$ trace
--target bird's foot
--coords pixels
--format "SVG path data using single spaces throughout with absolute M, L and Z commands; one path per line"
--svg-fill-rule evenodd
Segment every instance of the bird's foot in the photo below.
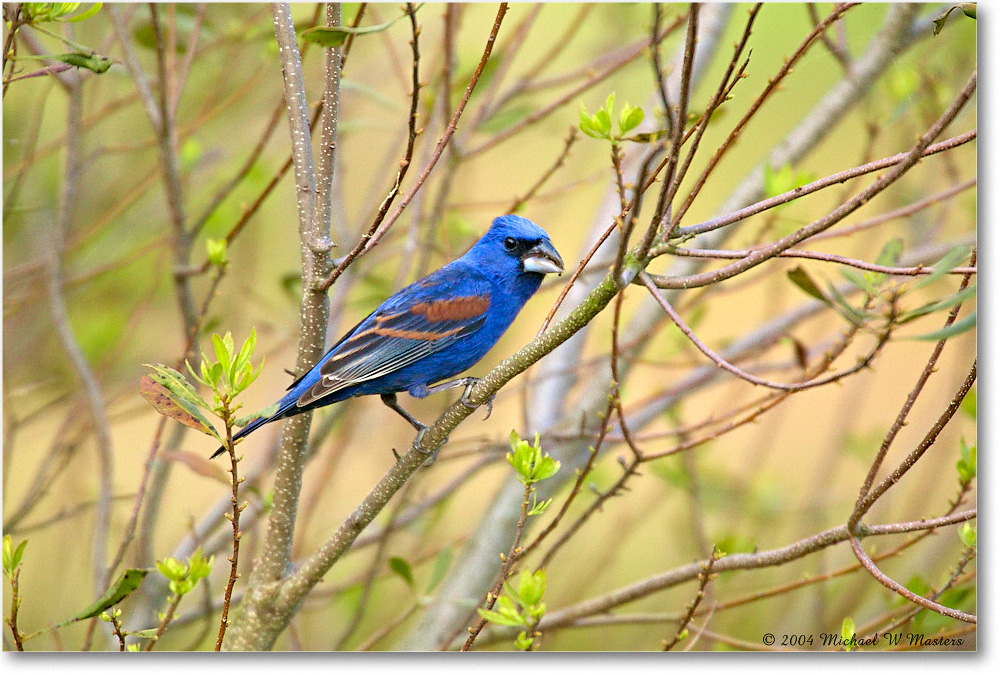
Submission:
M 460 399 L 461 403 L 471 410 L 475 410 L 480 406 L 470 403 L 469 398 L 471 391 L 483 379 L 479 378 L 467 378 L 465 385 L 465 389 Z M 483 421 L 488 420 L 492 413 L 493 407 L 493 401 L 495 397 L 495 393 L 489 397 L 485 403 L 487 407 L 487 413 Z
M 423 454 L 429 457 L 423 463 L 423 467 L 430 467 L 434 462 L 440 449 L 448 442 L 448 438 L 446 438 L 431 452 L 426 451 L 422 446 L 422 442 L 428 428 L 425 426 L 419 430 L 413 442 L 413 448 L 422 454 Z

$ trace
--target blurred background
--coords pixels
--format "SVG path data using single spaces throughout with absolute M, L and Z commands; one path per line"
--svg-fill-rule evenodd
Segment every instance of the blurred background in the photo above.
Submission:
M 241 400 L 246 414 L 273 403 L 290 383 L 298 336 L 300 255 L 294 181 L 280 171 L 290 151 L 274 33 L 266 4 L 157 6 L 161 50 L 149 5 L 106 6 L 85 21 L 39 25 L 115 60 L 107 72 L 65 71 L 81 80 L 82 109 L 75 111 L 55 74 L 6 81 L 47 65 L 19 57 L 68 48 L 28 25 L 19 31 L 16 62 L 3 72 L 3 532 L 27 543 L 20 572 L 21 629 L 31 633 L 75 615 L 98 596 L 96 560 L 109 564 L 129 531 L 141 484 L 146 486 L 122 566 L 142 566 L 201 547 L 217 556 L 213 575 L 185 601 L 157 649 L 211 649 L 219 611 L 206 611 L 228 576 L 228 474 L 205 460 L 218 444 L 157 415 L 137 391 L 145 363 L 176 364 L 188 343 L 176 278 L 184 278 L 199 324 L 194 354 L 211 353 L 210 335 L 230 331 L 239 343 L 255 328 L 263 373 Z M 644 131 L 663 127 L 650 47 L 652 4 L 511 4 L 491 58 L 441 162 L 378 247 L 355 263 L 332 288 L 328 345 L 396 290 L 457 256 L 554 169 L 517 212 L 545 227 L 571 272 L 613 220 L 599 216 L 617 198 L 608 142 L 579 134 L 557 167 L 582 103 L 593 114 L 609 95 L 645 109 Z M 705 557 L 714 545 L 728 554 L 780 548 L 846 522 L 875 454 L 932 352 L 934 341 L 912 339 L 941 328 L 946 312 L 936 312 L 898 328 L 868 368 L 837 383 L 794 394 L 754 420 L 686 451 L 650 462 L 567 542 L 547 570 L 546 605 L 553 612 Z M 477 538 L 512 469 L 503 459 L 511 429 L 549 449 L 579 431 L 580 402 L 606 383 L 613 317 L 611 306 L 589 326 L 571 376 L 545 390 L 545 359 L 500 391 L 489 421 L 477 412 L 455 431 L 434 466 L 420 471 L 374 524 L 380 526 L 419 508 L 388 536 L 363 541 L 329 573 L 278 641 L 276 649 L 392 649 L 411 644 L 436 607 L 431 598 L 462 570 L 463 548 Z M 897 55 L 829 127 L 778 191 L 908 149 L 948 106 L 976 67 L 976 21 L 954 11 L 938 36 L 931 22 L 945 7 L 927 4 L 909 16 Z M 725 573 L 708 585 L 706 606 L 762 595 L 697 618 L 695 650 L 761 648 L 760 634 L 840 632 L 844 618 L 874 631 L 911 607 L 858 567 L 847 543 L 842 543 L 781 566 Z M 406 141 L 412 60 L 408 19 L 352 41 L 343 73 L 332 234 L 338 257 L 353 248 L 392 185 Z M 817 108 L 884 32 L 898 6 L 869 3 L 850 10 L 805 53 L 729 150 L 683 219 L 687 226 L 715 216 L 735 191 Z M 412 428 L 372 397 L 324 408 L 313 419 L 315 446 L 305 474 L 294 546 L 296 560 L 317 549 L 412 442 Z M 933 264 L 960 245 L 972 249 L 976 231 L 976 148 L 974 142 L 924 160 L 894 186 L 834 228 L 840 230 L 955 188 L 923 209 L 807 248 L 872 262 L 897 237 L 910 264 Z M 710 362 L 663 316 L 657 316 L 621 386 L 622 405 L 644 453 L 661 453 L 698 434 L 696 425 L 751 407 L 769 392 L 722 372 L 681 393 L 671 389 Z M 423 168 L 482 55 L 497 6 L 425 4 L 418 9 L 422 126 L 404 192 Z M 777 259 L 726 282 L 682 293 L 673 303 L 704 342 L 719 352 L 812 301 L 785 273 L 799 264 L 823 285 L 844 282 L 835 264 Z M 765 4 L 753 24 L 747 73 L 708 126 L 680 198 L 783 63 L 833 5 Z M 866 517 L 868 523 L 908 522 L 942 515 L 958 497 L 960 444 L 976 444 L 975 389 L 927 453 Z M 617 611 L 650 619 L 552 630 L 541 642 L 543 650 L 654 650 L 672 636 L 698 585 L 689 583 L 644 596 Z M 821 307 L 739 365 L 770 380 L 792 381 L 851 326 L 837 310 Z M 942 414 L 976 357 L 976 333 L 973 329 L 951 338 L 878 476 L 896 466 Z M 782 237 L 823 215 L 874 179 L 868 175 L 732 225 L 727 250 Z M 273 423 L 241 444 L 248 514 L 239 567 L 246 580 L 263 534 L 279 425 Z M 956 527 L 947 527 L 879 564 L 889 576 L 926 596 L 943 586 L 963 554 Z M 706 61 L 690 97 L 693 115 L 704 109 L 743 34 L 751 4 L 702 15 Z M 534 338 L 568 279 L 548 279 L 492 352 L 470 373 L 479 376 Z M 176 98 L 176 139 L 170 168 L 127 60 L 132 56 L 157 101 L 162 64 Z M 573 520 L 619 479 L 630 451 L 614 428 L 567 517 Z M 121 608 L 133 629 L 155 627 L 167 593 L 153 575 Z M 669 75 L 685 42 L 684 5 L 663 5 L 661 58 Z M 83 648 L 89 628 L 84 621 L 31 639 L 28 650 Z M 904 309 L 954 295 L 961 277 L 949 275 L 905 294 Z M 975 562 L 939 601 L 975 613 Z M 322 50 L 313 44 L 303 52 L 307 97 L 314 104 L 322 92 Z M 960 622 L 923 611 L 901 628 L 930 635 L 963 629 Z M 620 323 L 633 326 L 651 308 L 644 288 L 627 289 Z M 434 420 L 455 397 L 450 393 L 402 403 L 420 420 Z M 402 15 L 398 4 L 366 4 L 361 26 L 379 26 Z M 79 186 L 67 204 L 65 162 L 69 142 L 79 142 Z M 875 341 L 864 330 L 830 371 L 848 369 Z M 172 191 L 180 196 L 184 228 L 198 228 L 180 258 Z M 976 128 L 975 97 L 940 140 Z M 208 264 L 207 242 L 230 236 L 226 267 Z M 94 540 L 101 492 L 111 498 L 106 542 Z M 868 552 L 884 553 L 914 534 L 865 539 Z M 316 5 L 292 6 L 298 28 L 316 25 Z M 559 508 L 574 479 L 567 463 L 552 509 Z M 404 559 L 416 580 L 411 585 L 386 562 Z M 668 254 L 650 264 L 650 272 L 668 273 L 674 261 Z M 623 151 L 632 162 L 649 144 L 626 143 Z M 92 649 L 118 648 L 98 629 Z M 579 284 L 598 282 L 607 264 L 583 275 Z M 543 424 L 532 414 L 546 405 L 557 413 Z M 360 5 L 344 4 L 343 23 L 354 21 Z M 511 649 L 510 640 L 483 641 L 482 648 Z M 60 334 L 60 321 L 79 351 L 75 357 Z M 960 509 L 976 506 L 974 481 Z M 975 649 L 975 632 L 963 633 L 964 649 Z M 94 385 L 105 422 L 94 417 Z

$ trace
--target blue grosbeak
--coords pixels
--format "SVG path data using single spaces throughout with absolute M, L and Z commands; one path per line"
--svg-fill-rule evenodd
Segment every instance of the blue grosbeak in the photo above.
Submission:
M 478 379 L 467 377 L 435 385 L 470 368 L 492 348 L 531 296 L 537 291 L 545 274 L 562 272 L 564 264 L 545 231 L 529 220 L 512 214 L 496 218 L 487 233 L 463 256 L 391 296 L 331 347 L 313 368 L 291 385 L 270 416 L 258 418 L 233 435 L 237 441 L 265 424 L 356 396 L 378 394 L 384 403 L 407 420 L 421 434 L 427 427 L 405 411 L 395 397 L 402 390 L 418 398 L 458 386 L 466 387 L 462 402 Z M 223 453 L 222 447 L 212 457 Z

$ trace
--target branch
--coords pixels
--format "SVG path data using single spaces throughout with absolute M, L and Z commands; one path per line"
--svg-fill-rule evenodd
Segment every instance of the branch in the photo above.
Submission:
M 580 618 L 605 613 L 616 607 L 688 581 L 696 580 L 710 560 L 702 560 L 653 576 L 631 585 L 623 587 L 600 597 L 588 600 L 548 613 L 539 624 L 538 629 L 544 631 L 571 625 Z M 852 538 L 845 524 L 819 533 L 781 548 L 750 553 L 731 554 L 713 563 L 713 573 L 780 566 L 845 541 Z M 929 529 L 964 522 L 976 517 L 975 511 L 966 511 L 942 518 L 917 521 L 903 525 L 895 524 L 872 526 L 867 533 L 870 537 Z M 492 635 L 483 637 L 492 641 Z
M 300 333 L 296 372 L 305 373 L 323 355 L 329 311 L 328 299 L 320 282 L 329 271 L 329 204 L 336 137 L 336 120 L 340 81 L 339 72 L 340 48 L 329 49 L 326 57 L 324 107 L 318 195 L 311 148 L 308 114 L 300 56 L 289 4 L 271 4 L 275 32 L 282 64 L 285 95 L 288 109 L 299 216 L 303 284 L 300 308 Z M 307 413 L 291 418 L 284 427 L 275 476 L 274 499 L 263 547 L 252 572 L 247 593 L 240 605 L 225 647 L 236 650 L 258 650 L 268 647 L 267 633 L 277 634 L 285 625 L 272 612 L 274 600 L 267 589 L 284 577 L 289 566 L 311 414 Z M 328 6 L 328 23 L 339 23 L 339 4 Z
M 909 590 L 884 574 L 863 550 L 859 540 L 852 536 L 850 539 L 852 551 L 868 572 L 886 587 L 913 603 L 937 613 L 969 623 L 977 624 L 977 616 L 941 605 Z
M 94 590 L 99 594 L 106 589 L 108 572 L 105 559 L 110 526 L 114 454 L 109 423 L 99 382 L 75 338 L 69 318 L 63 290 L 63 254 L 67 235 L 73 222 L 82 172 L 81 151 L 82 140 L 79 127 L 83 106 L 82 86 L 76 77 L 68 90 L 66 154 L 58 214 L 51 243 L 48 287 L 51 313 L 55 331 L 63 350 L 82 383 L 84 395 L 97 436 L 96 441 L 99 472 L 99 497 L 95 513 L 92 556 Z
M 965 86 L 948 108 L 918 141 L 902 160 L 857 195 L 839 206 L 822 218 L 771 244 L 757 249 L 750 255 L 720 269 L 678 278 L 672 278 L 650 275 L 657 287 L 679 289 L 699 287 L 728 279 L 758 265 L 818 233 L 828 229 L 865 204 L 896 181 L 919 161 L 931 143 L 958 114 L 976 89 L 977 75 L 974 71 Z
M 739 209 L 731 210 L 715 218 L 690 226 L 682 227 L 675 231 L 673 238 L 684 238 L 712 231 L 740 221 L 762 212 L 831 186 L 843 183 L 848 180 L 895 166 L 906 159 L 909 153 L 900 153 L 871 162 L 836 173 L 778 195 L 762 200 Z M 977 130 L 974 129 L 949 139 L 929 146 L 921 156 L 926 157 L 958 147 L 977 138 Z M 656 255 L 667 251 L 665 244 L 653 249 Z
M 840 264 L 868 271 L 890 275 L 905 276 L 917 276 L 934 272 L 934 267 L 921 265 L 905 267 L 897 266 L 885 266 L 831 253 L 802 250 L 787 250 L 780 253 L 778 257 L 808 259 Z M 734 250 L 690 249 L 675 248 L 669 252 L 673 255 L 719 259 L 739 259 L 744 258 L 752 253 L 754 249 Z M 946 272 L 949 274 L 958 275 L 977 274 L 977 268 L 967 266 L 951 268 Z
M 888 340 L 891 332 L 888 326 L 879 334 L 878 344 L 868 357 L 859 361 L 855 366 L 844 371 L 824 377 L 797 383 L 782 383 L 765 380 L 743 370 L 718 355 L 700 340 L 667 301 L 653 283 L 648 274 L 641 272 L 639 278 L 678 328 L 699 350 L 719 366 L 751 384 L 759 385 L 778 390 L 793 392 L 824 385 L 837 381 L 848 375 L 855 373 L 868 366 L 875 355 Z
M 935 366 L 942 352 L 947 338 L 937 342 L 925 366 L 895 419 L 885 436 L 861 488 L 858 500 L 847 524 L 853 529 L 878 497 L 889 487 L 880 486 L 881 492 L 875 496 L 871 489 L 878 471 L 896 436 L 905 424 L 909 413 L 923 389 L 931 374 L 936 370 Z M 963 304 L 960 303 L 951 309 L 945 321 L 944 328 L 953 325 Z M 959 293 L 968 286 L 971 276 L 967 274 L 963 279 L 959 288 Z M 977 254 L 973 253 L 971 263 L 976 266 Z

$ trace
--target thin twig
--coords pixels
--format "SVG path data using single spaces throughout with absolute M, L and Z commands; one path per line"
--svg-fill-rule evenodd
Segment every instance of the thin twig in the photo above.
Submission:
M 862 495 L 849 521 L 852 532 L 856 531 L 863 535 L 865 529 L 860 520 L 876 501 L 889 489 L 899 481 L 902 477 L 922 456 L 934 442 L 941 431 L 954 415 L 963 400 L 975 382 L 977 373 L 977 362 L 974 361 L 971 369 L 961 386 L 946 408 L 914 450 L 909 453 L 892 472 L 873 488 Z
M 758 111 L 763 104 L 780 85 L 783 80 L 791 71 L 794 65 L 809 49 L 820 35 L 824 33 L 828 27 L 841 18 L 846 12 L 860 3 L 844 3 L 834 7 L 833 11 L 805 38 L 793 54 L 785 60 L 776 74 L 768 80 L 768 84 L 751 105 L 747 112 L 735 126 L 729 136 L 712 156 L 683 203 L 677 210 L 674 216 L 674 223 L 680 223 L 710 175 L 721 159 L 732 146 L 741 132 Z
M 539 624 L 539 630 L 548 630 L 571 625 L 582 617 L 598 615 L 621 605 L 650 595 L 655 592 L 697 579 L 707 561 L 703 559 L 650 577 L 600 596 L 547 613 Z M 745 553 L 730 554 L 718 560 L 714 565 L 714 571 L 718 573 L 735 570 L 758 569 L 783 565 L 829 547 L 849 540 L 851 536 L 845 524 L 805 538 L 781 548 Z M 869 536 L 895 534 L 901 531 L 918 531 L 967 521 L 971 515 L 965 512 L 944 518 L 913 522 L 904 526 L 896 524 L 870 526 L 867 532 Z
M 571 127 L 562 151 L 556 160 L 549 168 L 529 189 L 523 197 L 516 197 L 509 207 L 503 212 L 509 214 L 515 213 L 523 207 L 526 203 L 532 199 L 550 178 L 554 175 L 557 170 L 563 166 L 572 146 L 579 138 L 576 127 Z
M 856 196 L 832 210 L 827 215 L 768 245 L 755 250 L 751 255 L 718 269 L 678 278 L 651 277 L 658 288 L 692 288 L 719 282 L 742 273 L 780 254 L 812 236 L 828 229 L 865 204 L 896 181 L 919 161 L 931 143 L 958 114 L 976 90 L 977 74 L 973 72 L 966 84 L 949 107 L 919 139 L 913 148 L 906 154 L 904 159 L 878 178 Z
M 799 391 L 825 385 L 839 380 L 848 375 L 858 372 L 867 367 L 874 356 L 889 339 L 891 332 L 891 322 L 879 332 L 877 347 L 869 356 L 854 366 L 843 371 L 824 377 L 800 383 L 783 383 L 766 380 L 749 373 L 726 360 L 712 350 L 699 339 L 659 291 L 647 273 L 641 271 L 639 278 L 667 314 L 684 335 L 704 354 L 719 366 L 740 378 L 752 384 L 785 391 Z
M 882 584 L 902 597 L 913 603 L 942 615 L 957 619 L 969 623 L 977 623 L 977 616 L 947 607 L 926 598 L 908 589 L 890 578 L 880 570 L 864 551 L 859 540 L 852 536 L 850 540 L 852 551 L 868 572 Z
M 935 371 L 935 367 L 947 339 L 942 339 L 937 342 L 925 366 L 884 438 L 861 487 L 856 505 L 848 521 L 849 526 L 853 529 L 878 497 L 872 495 L 871 488 L 887 453 L 897 435 L 905 424 L 910 411 L 918 398 L 931 374 Z M 944 323 L 944 329 L 950 326 L 956 321 L 962 302 L 951 309 Z M 972 275 L 965 274 L 959 287 L 959 293 L 968 286 Z M 976 266 L 977 256 L 974 251 L 970 261 L 972 266 Z
M 905 276 L 917 276 L 934 272 L 934 266 L 919 265 L 906 267 L 881 265 L 840 255 L 823 252 L 791 249 L 780 253 L 779 257 L 807 259 L 839 264 L 867 271 L 890 275 Z M 733 250 L 693 249 L 675 248 L 669 252 L 673 255 L 692 257 L 720 259 L 738 259 L 743 258 L 752 253 L 753 249 Z M 977 267 L 959 266 L 947 270 L 947 274 L 958 275 L 977 274 Z
M 511 547 L 506 555 L 501 554 L 502 565 L 500 573 L 492 588 L 486 595 L 485 610 L 492 610 L 503 589 L 504 584 L 510 576 L 515 562 L 519 559 L 520 543 L 528 517 L 528 510 L 530 506 L 530 498 L 534 488 L 530 484 L 526 484 L 521 505 L 520 513 Z M 465 652 L 470 650 L 481 632 L 487 623 L 487 619 L 481 616 L 475 625 L 468 629 L 470 634 L 460 651 Z
M 488 60 L 507 9 L 507 2 L 502 2 L 499 7 L 497 16 L 480 61 L 470 80 L 464 95 L 436 146 L 428 162 L 418 176 L 413 186 L 401 200 L 395 210 L 384 221 L 374 223 L 352 250 L 318 287 L 323 290 L 328 289 L 345 270 L 358 258 L 371 250 L 391 227 L 426 181 L 455 131 L 459 120 L 480 78 Z
M 236 454 L 232 438 L 232 418 L 228 400 L 224 400 L 222 418 L 226 428 L 226 439 L 225 448 L 229 456 L 232 492 L 231 502 L 232 510 L 226 514 L 232 525 L 232 552 L 228 559 L 230 563 L 230 571 L 223 597 L 223 603 L 218 635 L 216 640 L 215 651 L 221 651 L 226 630 L 229 623 L 229 612 L 234 586 L 240 575 L 238 571 L 240 540 L 243 534 L 240 529 L 240 514 L 246 505 L 240 503 L 239 486 L 243 481 L 238 475 L 238 466 L 239 458 Z
M 678 229 L 674 234 L 674 238 L 687 238 L 694 235 L 712 231 L 740 221 L 779 205 L 792 201 L 806 195 L 866 174 L 880 171 L 891 167 L 906 159 L 909 154 L 904 152 L 839 172 L 775 196 L 759 201 L 737 210 L 731 211 L 707 221 Z M 977 130 L 974 129 L 954 137 L 927 147 L 922 156 L 926 157 L 958 147 L 977 138 Z M 664 244 L 653 249 L 652 254 L 667 252 Z M 829 235 L 817 235 L 817 239 Z
M 524 119 L 485 140 L 479 145 L 464 151 L 464 157 L 468 158 L 481 153 L 520 133 L 523 129 L 531 127 L 571 101 L 578 99 L 579 95 L 603 81 L 619 70 L 644 54 L 647 48 L 661 41 L 679 27 L 686 20 L 686 14 L 678 17 L 654 39 L 648 38 L 632 46 L 617 60 L 596 72 L 590 68 L 584 69 L 588 77 L 584 82 L 551 103 L 536 111 Z
M 82 139 L 79 128 L 83 105 L 83 91 L 77 79 L 69 91 L 69 103 L 67 111 L 66 156 L 58 214 L 50 249 L 49 300 L 54 328 L 62 348 L 81 382 L 90 416 L 97 434 L 96 441 L 99 471 L 99 500 L 96 508 L 93 535 L 93 589 L 99 594 L 105 590 L 108 574 L 106 567 L 107 545 L 110 528 L 114 457 L 111 432 L 104 401 L 96 375 L 88 362 L 73 333 L 63 292 L 63 260 L 65 241 L 74 219 L 82 170 L 81 159 Z
M 705 591 L 708 585 L 713 578 L 712 569 L 715 563 L 720 557 L 714 545 L 703 572 L 698 577 L 699 583 L 699 587 L 693 600 L 688 604 L 685 616 L 681 619 L 673 637 L 669 640 L 663 640 L 663 651 L 670 651 L 680 640 L 684 639 L 687 628 L 705 595 Z

